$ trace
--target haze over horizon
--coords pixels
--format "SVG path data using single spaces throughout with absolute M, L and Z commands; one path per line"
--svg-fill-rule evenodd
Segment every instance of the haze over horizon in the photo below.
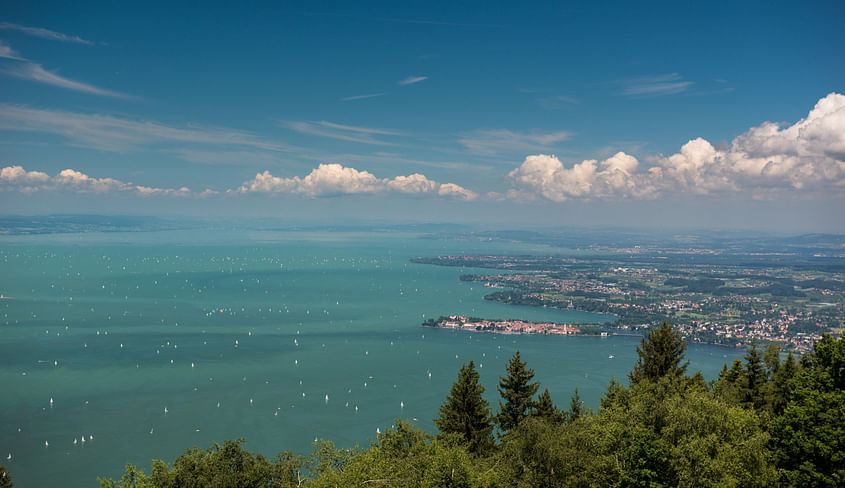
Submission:
M 835 60 L 843 58 L 845 5 L 822 1 L 788 5 L 754 2 L 689 5 L 672 2 L 518 6 L 506 2 L 422 4 L 314 2 L 248 7 L 208 2 L 201 7 L 151 3 L 136 6 L 109 3 L 13 2 L 0 11 L 0 215 L 78 213 L 244 218 L 271 217 L 322 222 L 366 221 L 495 223 L 501 225 L 588 225 L 769 230 L 783 232 L 845 232 L 845 65 Z

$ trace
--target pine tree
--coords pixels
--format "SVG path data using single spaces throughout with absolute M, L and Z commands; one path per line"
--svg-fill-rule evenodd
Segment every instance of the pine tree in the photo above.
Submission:
M 636 348 L 639 358 L 633 370 L 628 375 L 632 383 L 638 383 L 644 379 L 653 381 L 663 377 L 670 377 L 674 378 L 684 376 L 689 362 L 682 363 L 686 346 L 680 334 L 675 331 L 664 321 L 659 328 L 650 331 L 648 335 L 641 340 L 641 345 Z
M 545 389 L 538 397 L 531 414 L 532 416 L 544 419 L 553 424 L 563 424 L 567 415 L 554 405 L 548 389 Z
M 475 370 L 473 360 L 462 366 L 445 402 L 439 409 L 440 414 L 434 421 L 439 430 L 443 433 L 456 433 L 462 435 L 470 451 L 477 454 L 481 454 L 487 451 L 493 444 L 492 433 L 493 427 L 490 409 L 487 401 L 482 395 L 485 389 L 479 382 L 479 373 Z
M 498 422 L 502 431 L 507 432 L 514 430 L 527 415 L 534 404 L 533 397 L 540 385 L 530 382 L 534 376 L 533 370 L 526 368 L 526 363 L 521 361 L 519 351 L 516 352 L 507 365 L 506 371 L 507 375 L 500 378 L 498 389 L 503 401 L 500 401 L 500 411 L 498 415 Z

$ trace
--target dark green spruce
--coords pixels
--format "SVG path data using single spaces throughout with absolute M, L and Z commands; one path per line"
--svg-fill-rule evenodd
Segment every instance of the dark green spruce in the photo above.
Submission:
M 565 412 L 561 411 L 553 402 L 550 393 L 548 389 L 545 389 L 538 397 L 531 414 L 532 416 L 543 419 L 553 424 L 560 424 L 566 421 L 567 416 Z
M 500 411 L 497 418 L 500 429 L 506 433 L 516 429 L 523 419 L 527 417 L 534 405 L 533 397 L 539 388 L 539 384 L 531 381 L 534 376 L 534 371 L 526 367 L 526 363 L 521 361 L 520 354 L 517 350 L 506 367 L 506 376 L 500 378 L 498 390 L 502 398 L 500 402 Z
M 459 371 L 457 380 L 452 386 L 444 404 L 439 409 L 439 416 L 433 421 L 442 433 L 447 434 L 453 433 L 462 436 L 470 452 L 481 454 L 489 450 L 493 444 L 492 432 L 493 428 L 490 410 L 487 400 L 482 396 L 485 389 L 479 382 L 479 374 L 474 367 L 474 361 L 470 360 L 468 364 L 464 364 Z
M 665 321 L 656 329 L 652 330 L 641 340 L 641 344 L 637 348 L 639 359 L 629 376 L 632 383 L 638 383 L 643 380 L 653 381 L 665 377 L 681 377 L 685 375 L 688 362 L 681 363 L 684 357 L 686 346 L 681 336 Z

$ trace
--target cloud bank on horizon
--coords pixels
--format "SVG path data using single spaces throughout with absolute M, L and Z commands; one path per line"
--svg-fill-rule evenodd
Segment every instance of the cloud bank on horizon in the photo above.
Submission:
M 473 200 L 477 198 L 477 194 L 458 185 L 451 183 L 440 184 L 427 178 L 419 173 L 387 179 L 380 179 L 368 172 L 333 163 L 320 165 L 304 177 L 283 178 L 274 176 L 268 171 L 256 174 L 255 178 L 244 183 L 237 191 L 241 193 L 280 193 L 297 194 L 312 197 L 391 192 L 406 194 L 427 194 L 453 197 L 465 200 Z
M 54 176 L 38 171 L 26 171 L 22 166 L 10 166 L 0 169 L 0 189 L 13 190 L 25 193 L 32 193 L 42 191 L 66 191 L 76 193 L 102 194 L 111 193 L 132 193 L 142 196 L 206 196 L 218 193 L 208 189 L 200 193 L 191 192 L 190 188 L 168 189 L 144 186 L 122 181 L 112 178 L 95 178 L 81 172 L 71 169 L 62 170 Z
M 39 191 L 66 191 L 84 193 L 128 192 L 146 196 L 212 196 L 218 194 L 289 194 L 313 198 L 365 194 L 395 194 L 449 197 L 466 201 L 478 200 L 480 192 L 488 198 L 520 201 L 543 200 L 559 202 L 575 199 L 652 199 L 660 196 L 694 194 L 715 196 L 746 191 L 757 198 L 772 198 L 785 194 L 811 194 L 816 191 L 840 197 L 845 189 L 845 95 L 832 93 L 820 99 L 806 117 L 787 127 L 767 121 L 736 137 L 727 148 L 719 149 L 703 138 L 690 139 L 676 154 L 648 157 L 644 165 L 634 156 L 620 152 L 604 160 L 584 160 L 568 168 L 554 155 L 540 154 L 530 155 L 506 176 L 513 187 L 505 193 L 474 191 L 455 183 L 438 183 L 418 173 L 381 179 L 367 171 L 336 164 L 321 164 L 305 176 L 278 177 L 265 170 L 236 188 L 195 193 L 182 186 L 179 190 L 140 186 L 107 177 L 94 178 L 74 169 L 65 169 L 53 177 L 39 171 L 28 171 L 18 164 L 0 169 L 0 191 L 34 192 Z M 89 133 L 82 130 L 90 145 L 113 130 L 129 128 L 131 135 L 117 147 L 102 147 L 108 150 L 123 149 L 155 139 L 222 142 L 278 150 L 279 146 L 244 133 L 219 130 L 213 134 L 146 123 L 129 122 L 111 117 L 85 116 L 54 111 L 41 111 L 23 107 L 5 106 L 6 128 L 34 113 L 41 124 L 51 126 L 54 133 L 65 134 L 89 127 Z M 365 135 L 393 133 L 322 122 L 320 127 Z M 533 143 L 542 148 L 548 141 L 542 138 L 524 139 L 519 144 Z M 569 133 L 554 134 L 554 140 L 565 140 Z M 483 133 L 488 140 L 494 133 Z M 32 126 L 22 130 L 38 130 Z

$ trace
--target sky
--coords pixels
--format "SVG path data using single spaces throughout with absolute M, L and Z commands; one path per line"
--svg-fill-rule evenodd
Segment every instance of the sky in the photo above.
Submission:
M 79 213 L 246 218 L 261 217 L 320 222 L 457 222 L 504 226 L 565 226 L 569 225 L 770 230 L 784 232 L 845 232 L 845 4 L 841 2 L 533 2 L 257 2 L 246 5 L 230 2 L 39 2 L 11 0 L 0 6 L 0 213 L 21 215 Z

